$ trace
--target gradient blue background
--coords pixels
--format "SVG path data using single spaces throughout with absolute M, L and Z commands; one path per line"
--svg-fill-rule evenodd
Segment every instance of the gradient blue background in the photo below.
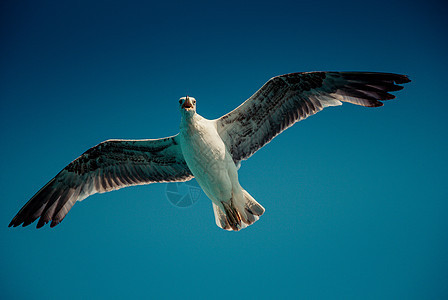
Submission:
M 345 1 L 329 2 L 267 1 L 185 1 L 10 1 L 1 1 L 0 94 L 0 167 L 0 243 L 0 290 L 2 299 L 159 298 L 184 297 L 233 299 L 250 297 L 320 299 L 448 299 L 448 275 L 447 108 L 447 8 L 442 1 Z M 408 74 L 413 81 L 383 108 L 371 109 L 349 105 L 328 109 L 292 127 L 242 165 L 239 182 L 267 209 L 265 215 L 253 226 L 237 233 L 223 231 L 215 225 L 211 204 L 204 195 L 192 208 L 182 209 L 172 206 L 165 197 L 166 183 L 137 187 L 91 197 L 75 205 L 60 227 L 35 230 L 35 224 L 26 228 L 7 228 L 8 223 L 27 200 L 68 163 L 90 147 L 109 138 L 156 138 L 176 134 L 179 126 L 178 98 L 187 94 L 197 98 L 199 114 L 214 119 L 236 107 L 272 77 L 283 73 L 314 70 L 382 71 Z

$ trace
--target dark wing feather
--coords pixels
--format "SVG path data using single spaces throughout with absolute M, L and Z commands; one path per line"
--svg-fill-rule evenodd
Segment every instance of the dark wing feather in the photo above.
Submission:
M 51 228 L 60 223 L 76 201 L 80 201 L 93 194 L 107 192 L 129 186 L 147 184 L 155 182 L 186 181 L 194 178 L 185 162 L 176 136 L 162 139 L 150 140 L 110 140 L 103 142 L 87 151 L 66 167 L 28 201 L 14 218 L 9 225 L 15 227 L 20 225 L 27 226 L 40 217 L 37 228 L 41 227 L 51 220 Z
M 271 79 L 252 96 L 237 108 L 229 113 L 216 120 L 218 132 L 233 156 L 235 163 L 248 158 L 285 129 L 302 120 L 320 111 L 325 107 L 341 105 L 341 101 L 368 107 L 376 107 L 384 105 L 381 101 L 396 98 L 390 92 L 401 90 L 403 86 L 396 85 L 410 82 L 407 76 L 389 73 L 347 72 L 309 72 L 307 73 L 294 73 L 278 76 Z

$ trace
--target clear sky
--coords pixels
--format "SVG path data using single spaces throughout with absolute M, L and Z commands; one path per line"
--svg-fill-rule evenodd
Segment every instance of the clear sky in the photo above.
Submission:
M 0 2 L 0 168 L 0 295 L 1 299 L 172 298 L 184 297 L 230 299 L 243 297 L 321 299 L 448 299 L 448 207 L 447 174 L 448 163 L 446 70 L 448 66 L 447 6 L 441 1 L 174 1 L 5 1 Z M 239 172 L 241 184 L 267 211 L 256 224 L 239 232 L 226 232 L 215 225 L 211 203 L 203 194 L 192 207 L 176 208 L 166 197 L 166 183 L 136 187 L 91 197 L 75 205 L 60 226 L 53 228 L 7 228 L 9 222 L 27 200 L 74 158 L 101 141 L 112 138 L 158 138 L 178 133 L 179 122 L 178 99 L 187 94 L 196 98 L 199 114 L 214 119 L 238 106 L 270 78 L 284 73 L 317 70 L 381 71 L 408 74 L 413 81 L 381 108 L 371 109 L 349 105 L 327 109 L 287 130 L 243 164 Z

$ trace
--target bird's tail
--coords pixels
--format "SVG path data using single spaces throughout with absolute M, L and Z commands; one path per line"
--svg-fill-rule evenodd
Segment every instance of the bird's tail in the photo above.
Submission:
M 247 191 L 243 189 L 243 196 L 241 201 L 238 197 L 234 197 L 228 202 L 221 202 L 222 208 L 214 203 L 213 202 L 213 206 L 215 217 L 216 224 L 220 227 L 226 230 L 232 231 L 237 231 L 250 225 L 257 221 L 264 212 L 265 211 L 264 207 L 259 204 Z

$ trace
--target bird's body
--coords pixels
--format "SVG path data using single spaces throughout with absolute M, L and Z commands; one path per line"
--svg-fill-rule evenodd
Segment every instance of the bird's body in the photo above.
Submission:
M 206 194 L 212 200 L 216 224 L 223 229 L 237 231 L 254 223 L 264 212 L 264 208 L 239 184 L 238 171 L 241 161 L 247 159 L 285 129 L 329 106 L 337 106 L 345 102 L 368 107 L 376 107 L 384 105 L 380 101 L 396 98 L 388 93 L 402 89 L 399 85 L 410 81 L 407 76 L 389 73 L 349 72 L 311 72 L 286 74 L 272 78 L 250 98 L 234 110 L 216 120 L 209 120 L 196 113 L 196 100 L 191 97 L 184 97 L 179 100 L 181 115 L 180 134 L 160 139 L 134 140 L 108 140 L 88 150 L 66 167 L 28 201 L 13 219 L 9 226 L 28 225 L 38 219 L 38 229 L 51 221 L 51 227 L 60 223 L 76 201 L 80 201 L 93 194 L 106 192 L 129 186 L 159 182 L 185 181 L 195 178 Z
M 251 224 L 258 219 L 258 215 L 248 216 L 249 212 L 244 208 L 246 203 L 242 188 L 238 180 L 238 171 L 230 153 L 217 131 L 216 120 L 209 120 L 204 118 L 197 113 L 193 113 L 186 111 L 182 116 L 179 137 L 180 143 L 185 160 L 194 177 L 205 193 L 213 203 L 216 222 L 218 226 L 229 229 L 238 230 L 246 225 Z M 232 215 L 231 220 L 227 221 L 220 216 L 219 211 Z M 190 97 L 185 97 L 194 101 L 196 100 Z M 239 213 L 233 212 L 234 209 Z M 264 210 L 261 206 L 260 210 Z
M 237 181 L 237 170 L 222 140 L 217 132 L 216 127 L 213 121 L 205 119 L 198 114 L 194 114 L 181 122 L 180 133 L 180 143 L 185 160 L 195 178 L 206 194 L 215 204 L 219 204 L 219 200 L 230 199 L 233 185 L 233 182 Z

